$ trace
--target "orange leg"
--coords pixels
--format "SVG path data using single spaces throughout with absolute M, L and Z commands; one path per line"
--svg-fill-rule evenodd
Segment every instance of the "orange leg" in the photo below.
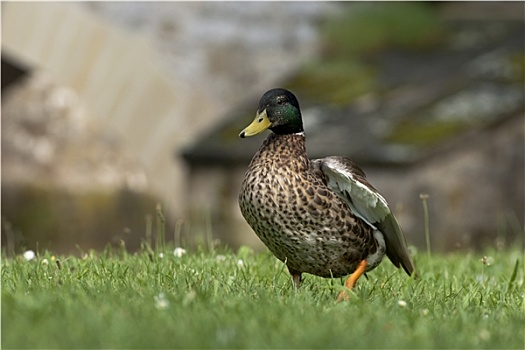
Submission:
M 367 266 L 367 264 L 366 260 L 362 260 L 358 265 L 356 269 L 348 278 L 345 283 L 345 287 L 349 289 L 350 290 L 352 289 L 359 278 L 365 271 Z M 349 296 L 345 289 L 339 293 L 339 294 L 336 301 L 338 302 L 341 301 L 345 301 L 349 300 Z

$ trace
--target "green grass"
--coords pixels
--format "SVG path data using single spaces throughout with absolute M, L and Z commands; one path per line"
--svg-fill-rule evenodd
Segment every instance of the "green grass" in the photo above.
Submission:
M 420 281 L 410 279 L 386 261 L 366 278 L 360 279 L 349 302 L 335 303 L 336 294 L 341 288 L 341 279 L 329 280 L 306 275 L 302 288 L 295 290 L 284 266 L 268 253 L 256 254 L 245 247 L 237 252 L 189 252 L 181 257 L 174 256 L 171 249 L 165 251 L 163 258 L 149 250 L 134 254 L 116 251 L 89 254 L 83 257 L 61 256 L 55 258 L 47 252 L 28 262 L 19 256 L 14 259 L 2 258 L 2 348 L 277 348 L 524 348 L 524 280 L 522 250 L 486 251 L 490 265 L 482 263 L 483 254 L 466 253 L 427 257 L 424 253 L 415 256 L 421 275 Z M 54 258 L 60 261 L 60 270 Z

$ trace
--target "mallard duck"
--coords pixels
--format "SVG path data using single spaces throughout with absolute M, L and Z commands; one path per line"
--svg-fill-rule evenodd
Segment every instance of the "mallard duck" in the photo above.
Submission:
M 288 90 L 279 88 L 267 91 L 260 100 L 256 116 L 252 123 L 239 133 L 241 138 L 257 135 L 267 129 L 272 131 L 252 159 L 247 169 L 241 188 L 239 203 L 242 215 L 261 240 L 276 257 L 286 265 L 296 286 L 301 284 L 303 273 L 329 278 L 348 276 L 344 289 L 338 294 L 337 301 L 349 298 L 347 291 L 352 289 L 360 276 L 378 266 L 386 254 L 396 267 L 402 267 L 409 276 L 416 272 L 404 236 L 385 199 L 367 180 L 363 171 L 350 158 L 335 156 L 312 160 L 307 157 L 301 112 L 297 98 Z

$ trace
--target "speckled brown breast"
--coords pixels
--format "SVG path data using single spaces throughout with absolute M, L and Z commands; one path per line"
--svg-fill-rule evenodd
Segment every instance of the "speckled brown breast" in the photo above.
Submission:
M 305 138 L 303 134 L 285 135 L 278 135 L 271 133 L 265 141 L 250 163 L 242 186 L 239 201 L 242 214 L 248 223 L 262 241 L 276 257 L 285 263 L 291 271 L 304 272 L 324 277 L 339 277 L 352 273 L 359 262 L 377 250 L 377 244 L 373 236 L 373 229 L 352 214 L 345 203 L 327 187 L 321 172 L 313 168 L 305 153 Z

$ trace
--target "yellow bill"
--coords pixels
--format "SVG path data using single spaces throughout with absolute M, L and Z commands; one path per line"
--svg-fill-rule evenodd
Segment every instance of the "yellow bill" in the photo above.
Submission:
M 267 116 L 266 109 L 260 113 L 256 113 L 255 119 L 253 120 L 251 124 L 246 127 L 239 135 L 242 138 L 253 136 L 258 134 L 264 131 L 270 127 L 271 123 Z

